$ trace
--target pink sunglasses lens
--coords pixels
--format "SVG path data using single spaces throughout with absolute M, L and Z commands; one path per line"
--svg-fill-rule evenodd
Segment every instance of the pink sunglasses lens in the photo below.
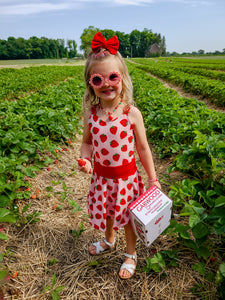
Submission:
M 102 78 L 99 76 L 97 75 L 92 78 L 92 83 L 93 85 L 98 87 L 99 86 L 102 84 Z
M 112 73 L 111 75 L 110 73 L 109 80 L 110 81 L 116 83 L 119 81 L 120 81 L 120 76 L 116 73 Z

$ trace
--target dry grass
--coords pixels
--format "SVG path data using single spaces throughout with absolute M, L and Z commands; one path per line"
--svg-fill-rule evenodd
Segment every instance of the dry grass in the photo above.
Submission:
M 18 276 L 5 284 L 3 290 L 5 299 L 31 300 L 35 299 L 51 299 L 49 290 L 42 292 L 45 287 L 50 285 L 54 272 L 57 278 L 54 288 L 61 285 L 66 286 L 60 294 L 62 299 L 81 300 L 85 299 L 102 300 L 155 299 L 160 300 L 183 299 L 199 299 L 192 294 L 190 289 L 196 284 L 209 284 L 208 293 L 205 299 L 214 299 L 215 292 L 209 283 L 203 282 L 199 274 L 190 268 L 196 257 L 187 251 L 179 259 L 179 267 L 166 269 L 164 273 L 155 274 L 142 272 L 146 263 L 145 258 L 153 256 L 152 249 L 160 250 L 171 250 L 180 247 L 175 238 L 165 235 L 159 237 L 148 249 L 139 240 L 137 245 L 138 263 L 135 275 L 129 280 L 121 280 L 117 274 L 122 263 L 125 246 L 123 230 L 118 231 L 116 235 L 117 244 L 115 250 L 95 257 L 88 254 L 88 245 L 92 242 L 102 238 L 103 234 L 91 228 L 86 211 L 86 197 L 89 187 L 90 175 L 86 175 L 76 170 L 76 160 L 79 156 L 81 139 L 79 135 L 76 141 L 72 143 L 67 152 L 62 152 L 59 164 L 51 164 L 51 171 L 44 170 L 31 180 L 32 191 L 41 190 L 39 197 L 34 200 L 30 210 L 35 210 L 42 213 L 40 222 L 33 224 L 28 224 L 17 227 L 13 225 L 7 225 L 7 233 L 10 238 L 10 241 L 1 241 L 1 253 L 8 251 L 4 261 L 11 273 L 18 271 Z M 65 182 L 68 191 L 73 192 L 67 196 L 81 206 L 82 211 L 73 212 L 73 208 L 66 200 L 62 204 L 59 192 L 64 191 L 61 183 L 53 185 L 52 181 L 61 181 Z M 160 161 L 154 156 L 155 164 L 159 175 L 165 173 L 171 160 Z M 79 231 L 82 223 L 86 229 L 77 239 L 72 235 L 71 229 Z M 146 179 L 142 167 L 138 161 L 139 169 L 145 181 Z M 63 209 L 59 210 L 52 209 L 54 205 L 63 205 Z M 47 186 L 53 186 L 55 193 L 46 191 Z M 20 203 L 21 208 L 26 203 Z M 55 263 L 51 264 L 55 258 Z M 164 190 L 168 189 L 164 186 Z

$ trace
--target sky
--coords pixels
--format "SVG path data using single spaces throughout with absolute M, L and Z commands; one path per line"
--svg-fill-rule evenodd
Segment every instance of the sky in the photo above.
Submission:
M 55 39 L 75 40 L 78 46 L 77 50 L 80 52 L 79 48 L 81 43 L 80 37 L 85 29 L 91 26 L 101 29 L 110 29 L 129 34 L 135 29 L 142 31 L 146 28 L 153 32 L 165 37 L 166 43 L 166 50 L 171 53 L 176 52 L 181 53 L 202 50 L 206 52 L 222 51 L 225 47 L 225 0 L 97 0 L 0 0 L 0 39 L 6 40 L 10 35 L 16 38 L 21 37 L 27 39 L 32 36 L 45 37 Z

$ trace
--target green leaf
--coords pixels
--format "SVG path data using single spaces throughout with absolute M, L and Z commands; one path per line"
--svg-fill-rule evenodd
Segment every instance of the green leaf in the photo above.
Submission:
M 204 258 L 205 259 L 209 257 L 210 256 L 210 252 L 207 248 L 203 247 L 200 247 L 196 249 L 196 252 L 199 256 Z
M 1 232 L 0 233 L 0 240 L 9 240 L 8 236 L 4 234 Z
M 204 276 L 206 271 L 205 268 L 205 263 L 201 263 L 200 261 L 200 263 L 192 265 L 192 269 L 200 272 L 200 274 Z
M 5 269 L 4 271 L 0 271 L 0 281 L 2 281 L 7 275 L 8 273 Z
M 198 224 L 201 220 L 199 216 L 197 215 L 191 215 L 189 218 L 189 226 L 192 228 Z
M 0 222 L 16 223 L 16 218 L 9 210 L 4 208 L 0 208 Z
M 223 277 L 225 278 L 225 263 L 221 263 L 223 264 L 220 264 L 219 270 Z
M 194 236 L 196 239 L 200 239 L 200 238 L 204 237 L 210 233 L 208 228 L 205 224 L 201 223 L 199 223 L 194 227 L 192 228 L 192 232 Z
M 215 201 L 215 207 L 220 207 L 224 205 L 225 205 L 225 196 L 219 196 Z

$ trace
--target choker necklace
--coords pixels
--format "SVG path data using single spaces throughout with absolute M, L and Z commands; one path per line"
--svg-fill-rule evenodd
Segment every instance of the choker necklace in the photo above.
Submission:
M 122 99 L 121 99 L 117 106 L 112 110 L 112 112 L 105 110 L 107 109 L 102 108 L 100 102 L 99 105 L 103 112 L 104 112 L 109 115 L 108 116 L 108 117 L 111 122 L 113 119 L 113 118 L 112 114 L 116 111 L 120 104 L 121 106 L 122 102 Z

